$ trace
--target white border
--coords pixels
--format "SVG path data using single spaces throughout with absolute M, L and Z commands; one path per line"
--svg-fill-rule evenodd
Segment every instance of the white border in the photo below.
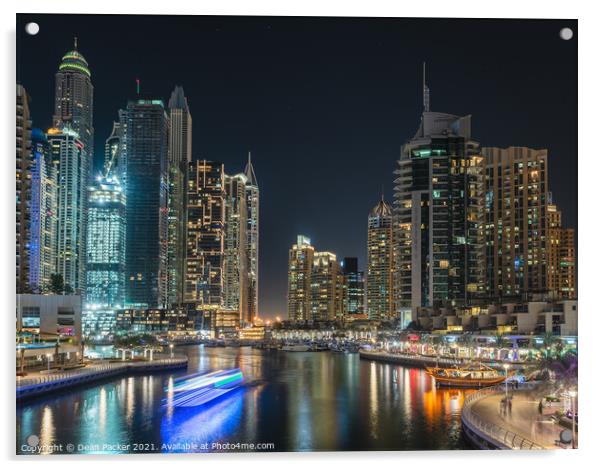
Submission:
M 1 3 L 2 47 L 1 77 L 2 106 L 0 129 L 2 152 L 3 197 L 2 264 L 2 297 L 5 344 L 13 340 L 14 242 L 14 162 L 13 157 L 14 131 L 15 41 L 15 12 L 64 13 L 191 14 L 341 16 L 382 16 L 514 18 L 579 18 L 579 187 L 579 231 L 580 389 L 581 425 L 579 450 L 541 454 L 480 452 L 304 453 L 209 455 L 99 457 L 95 456 L 35 458 L 14 456 L 14 359 L 4 348 L 5 379 L 0 387 L 4 403 L 1 440 L 4 454 L 10 465 L 42 463 L 52 468 L 71 463 L 104 468 L 107 464 L 123 466 L 134 463 L 155 466 L 166 463 L 173 464 L 279 467 L 304 467 L 317 464 L 361 467 L 366 465 L 420 467 L 426 465 L 501 468 L 543 465 L 550 468 L 600 466 L 594 462 L 602 459 L 602 447 L 598 438 L 602 433 L 602 399 L 602 361 L 596 359 L 602 352 L 598 345 L 602 322 L 602 305 L 594 300 L 600 281 L 600 198 L 602 167 L 602 109 L 600 97 L 602 82 L 600 47 L 602 43 L 599 8 L 594 1 L 545 1 L 507 0 L 496 2 L 459 0 L 397 1 L 345 1 L 309 0 L 294 2 L 261 0 L 174 2 L 143 0 L 108 0 L 86 1 L 64 0 L 44 1 L 22 0 L 11 4 Z

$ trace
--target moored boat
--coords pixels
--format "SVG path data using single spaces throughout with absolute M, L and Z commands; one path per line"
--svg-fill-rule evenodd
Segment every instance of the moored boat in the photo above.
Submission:
M 498 371 L 482 364 L 476 366 L 456 367 L 427 367 L 425 372 L 435 379 L 437 384 L 441 386 L 458 387 L 484 387 L 491 386 L 502 383 L 507 377 Z
M 288 344 L 283 346 L 281 350 L 289 352 L 306 352 L 311 350 L 311 348 L 309 345 L 301 344 Z

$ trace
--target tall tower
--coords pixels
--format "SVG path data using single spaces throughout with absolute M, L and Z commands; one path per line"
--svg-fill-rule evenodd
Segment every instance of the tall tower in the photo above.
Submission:
M 561 211 L 553 203 L 548 203 L 546 211 L 547 236 L 546 257 L 546 264 L 547 286 L 548 293 L 555 299 L 574 299 L 577 297 L 576 286 L 576 276 L 575 253 L 574 230 L 570 228 L 563 228 Z
M 29 254 L 29 286 L 35 292 L 43 292 L 51 282 L 51 275 L 55 273 L 57 252 L 56 244 L 57 240 L 57 201 L 58 179 L 58 166 L 53 164 L 48 139 L 42 130 L 36 128 L 32 130 L 32 154 L 31 187 Z
M 483 224 L 484 162 L 478 151 L 480 145 L 471 138 L 471 118 L 430 111 L 430 96 L 425 84 L 425 106 L 420 126 L 414 137 L 403 146 L 397 169 L 394 190 L 394 233 L 395 239 L 394 262 L 394 293 L 395 309 L 404 316 L 411 311 L 414 320 L 419 307 L 459 306 L 469 304 L 472 298 L 483 290 Z
M 113 122 L 112 134 L 105 140 L 104 170 L 104 174 L 109 175 L 117 179 L 122 190 L 125 190 L 125 186 L 127 170 L 127 157 L 126 136 L 127 132 L 126 117 L 126 112 L 119 109 L 118 114 L 119 121 Z
M 311 305 L 311 319 L 315 321 L 331 321 L 342 318 L 342 277 L 339 264 L 337 263 L 336 254 L 329 252 L 315 252 L 313 256 L 310 285 Z
M 248 294 L 249 290 L 248 285 L 249 278 L 247 252 L 247 223 L 246 188 L 247 178 L 243 173 L 232 176 L 225 175 L 225 238 L 223 271 L 224 275 L 224 307 L 229 310 L 238 312 L 241 326 L 253 324 L 253 317 L 249 310 Z
M 47 134 L 51 155 L 52 164 L 56 169 L 58 176 L 57 199 L 56 205 L 57 209 L 56 258 L 56 273 L 62 275 L 64 284 L 77 292 L 83 293 L 85 285 L 85 270 L 86 264 L 85 257 L 87 218 L 87 191 L 89 176 L 89 159 L 84 146 L 77 133 L 66 124 L 62 129 L 52 128 L 48 130 Z
M 106 309 L 123 307 L 125 300 L 126 207 L 125 195 L 118 180 L 112 177 L 101 177 L 88 189 L 88 227 L 86 255 L 87 259 L 86 280 L 86 305 Z
M 293 245 L 289 251 L 288 268 L 288 292 L 287 296 L 288 306 L 288 319 L 291 321 L 305 321 L 311 319 L 311 281 L 314 253 L 314 249 L 309 238 L 302 235 L 297 235 L 297 243 Z
M 367 311 L 369 319 L 376 320 L 391 319 L 395 317 L 395 310 L 393 306 L 393 286 L 392 282 L 393 264 L 393 236 L 392 213 L 391 207 L 382 198 L 379 202 L 371 211 L 368 218 L 368 224 L 367 285 L 366 295 L 367 301 Z
M 165 306 L 167 298 L 167 253 L 168 213 L 168 146 L 169 120 L 162 101 L 154 99 L 140 99 L 128 102 L 125 118 L 127 128 L 125 141 L 127 158 L 126 189 L 127 208 L 126 213 L 126 302 L 129 306 L 143 308 L 153 308 Z
M 522 147 L 510 147 L 505 149 L 497 148 L 483 148 L 482 152 L 486 160 L 486 222 L 485 226 L 487 279 L 486 290 L 489 296 L 498 298 L 509 297 L 519 297 L 535 293 L 542 293 L 547 289 L 546 270 L 546 247 L 548 234 L 546 216 L 548 189 L 547 150 L 538 150 Z
M 365 301 L 365 288 L 364 273 L 358 269 L 358 259 L 354 257 L 345 257 L 341 263 L 341 267 L 343 278 L 343 313 L 345 320 L 366 319 L 364 303 Z
M 66 52 L 62 59 L 55 77 L 55 95 L 53 123 L 54 127 L 61 129 L 64 125 L 68 124 L 72 130 L 78 133 L 80 140 L 83 144 L 88 158 L 88 167 L 92 167 L 94 148 L 93 105 L 93 86 L 91 80 L 91 73 L 87 62 L 83 55 L 78 51 L 77 38 L 74 38 L 74 49 Z
M 248 292 L 246 296 L 248 304 L 247 309 L 247 317 L 252 320 L 259 316 L 259 309 L 258 304 L 259 296 L 258 292 L 259 278 L 259 202 L 260 194 L 257 180 L 251 160 L 251 153 L 249 152 L 248 157 L 248 161 L 244 172 L 247 179 L 246 186 L 246 193 L 247 225 L 246 229 L 247 239 L 246 253 L 247 261 L 247 273 L 248 277 L 247 284 Z
M 16 93 L 16 287 L 17 293 L 25 292 L 29 289 L 28 278 L 29 261 L 28 256 L 29 226 L 29 206 L 31 183 L 31 119 L 28 100 L 28 94 L 22 85 L 17 84 Z
M 226 202 L 224 167 L 222 163 L 203 160 L 188 162 L 187 209 L 188 213 L 187 228 L 187 242 L 185 288 L 185 302 L 196 303 L 198 309 L 206 311 L 218 311 L 223 305 L 223 290 L 224 284 L 223 263 L 225 239 L 225 216 Z
M 167 301 L 169 305 L 181 304 L 184 296 L 185 253 L 186 245 L 185 239 L 186 219 L 185 198 L 187 165 L 191 161 L 192 149 L 192 119 L 186 98 L 182 87 L 176 86 L 172 93 L 168 104 L 170 125 L 169 144 L 169 165 L 168 240 Z

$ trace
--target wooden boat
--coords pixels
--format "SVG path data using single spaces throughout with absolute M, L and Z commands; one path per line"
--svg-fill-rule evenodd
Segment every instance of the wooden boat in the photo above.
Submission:
M 434 378 L 439 386 L 458 387 L 484 387 L 491 386 L 502 383 L 506 378 L 505 374 L 501 374 L 496 370 L 482 364 L 475 366 L 443 368 L 444 367 L 426 367 L 427 374 Z

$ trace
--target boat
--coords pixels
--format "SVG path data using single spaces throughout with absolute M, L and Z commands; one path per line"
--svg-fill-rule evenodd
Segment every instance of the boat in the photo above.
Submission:
M 461 387 L 484 387 L 496 385 L 501 383 L 506 379 L 506 375 L 502 374 L 498 371 L 492 368 L 482 364 L 476 365 L 469 365 L 465 367 L 426 367 L 427 374 L 434 378 L 438 386 Z
M 288 344 L 283 346 L 281 350 L 289 352 L 306 352 L 311 350 L 311 348 L 309 345 L 301 344 Z
M 224 370 L 219 370 L 208 373 L 203 373 L 188 375 L 174 380 L 172 386 L 165 387 L 165 392 L 169 397 L 164 400 L 166 405 L 176 407 L 195 407 L 203 405 L 220 397 L 238 388 L 243 381 L 243 374 L 239 368 Z

